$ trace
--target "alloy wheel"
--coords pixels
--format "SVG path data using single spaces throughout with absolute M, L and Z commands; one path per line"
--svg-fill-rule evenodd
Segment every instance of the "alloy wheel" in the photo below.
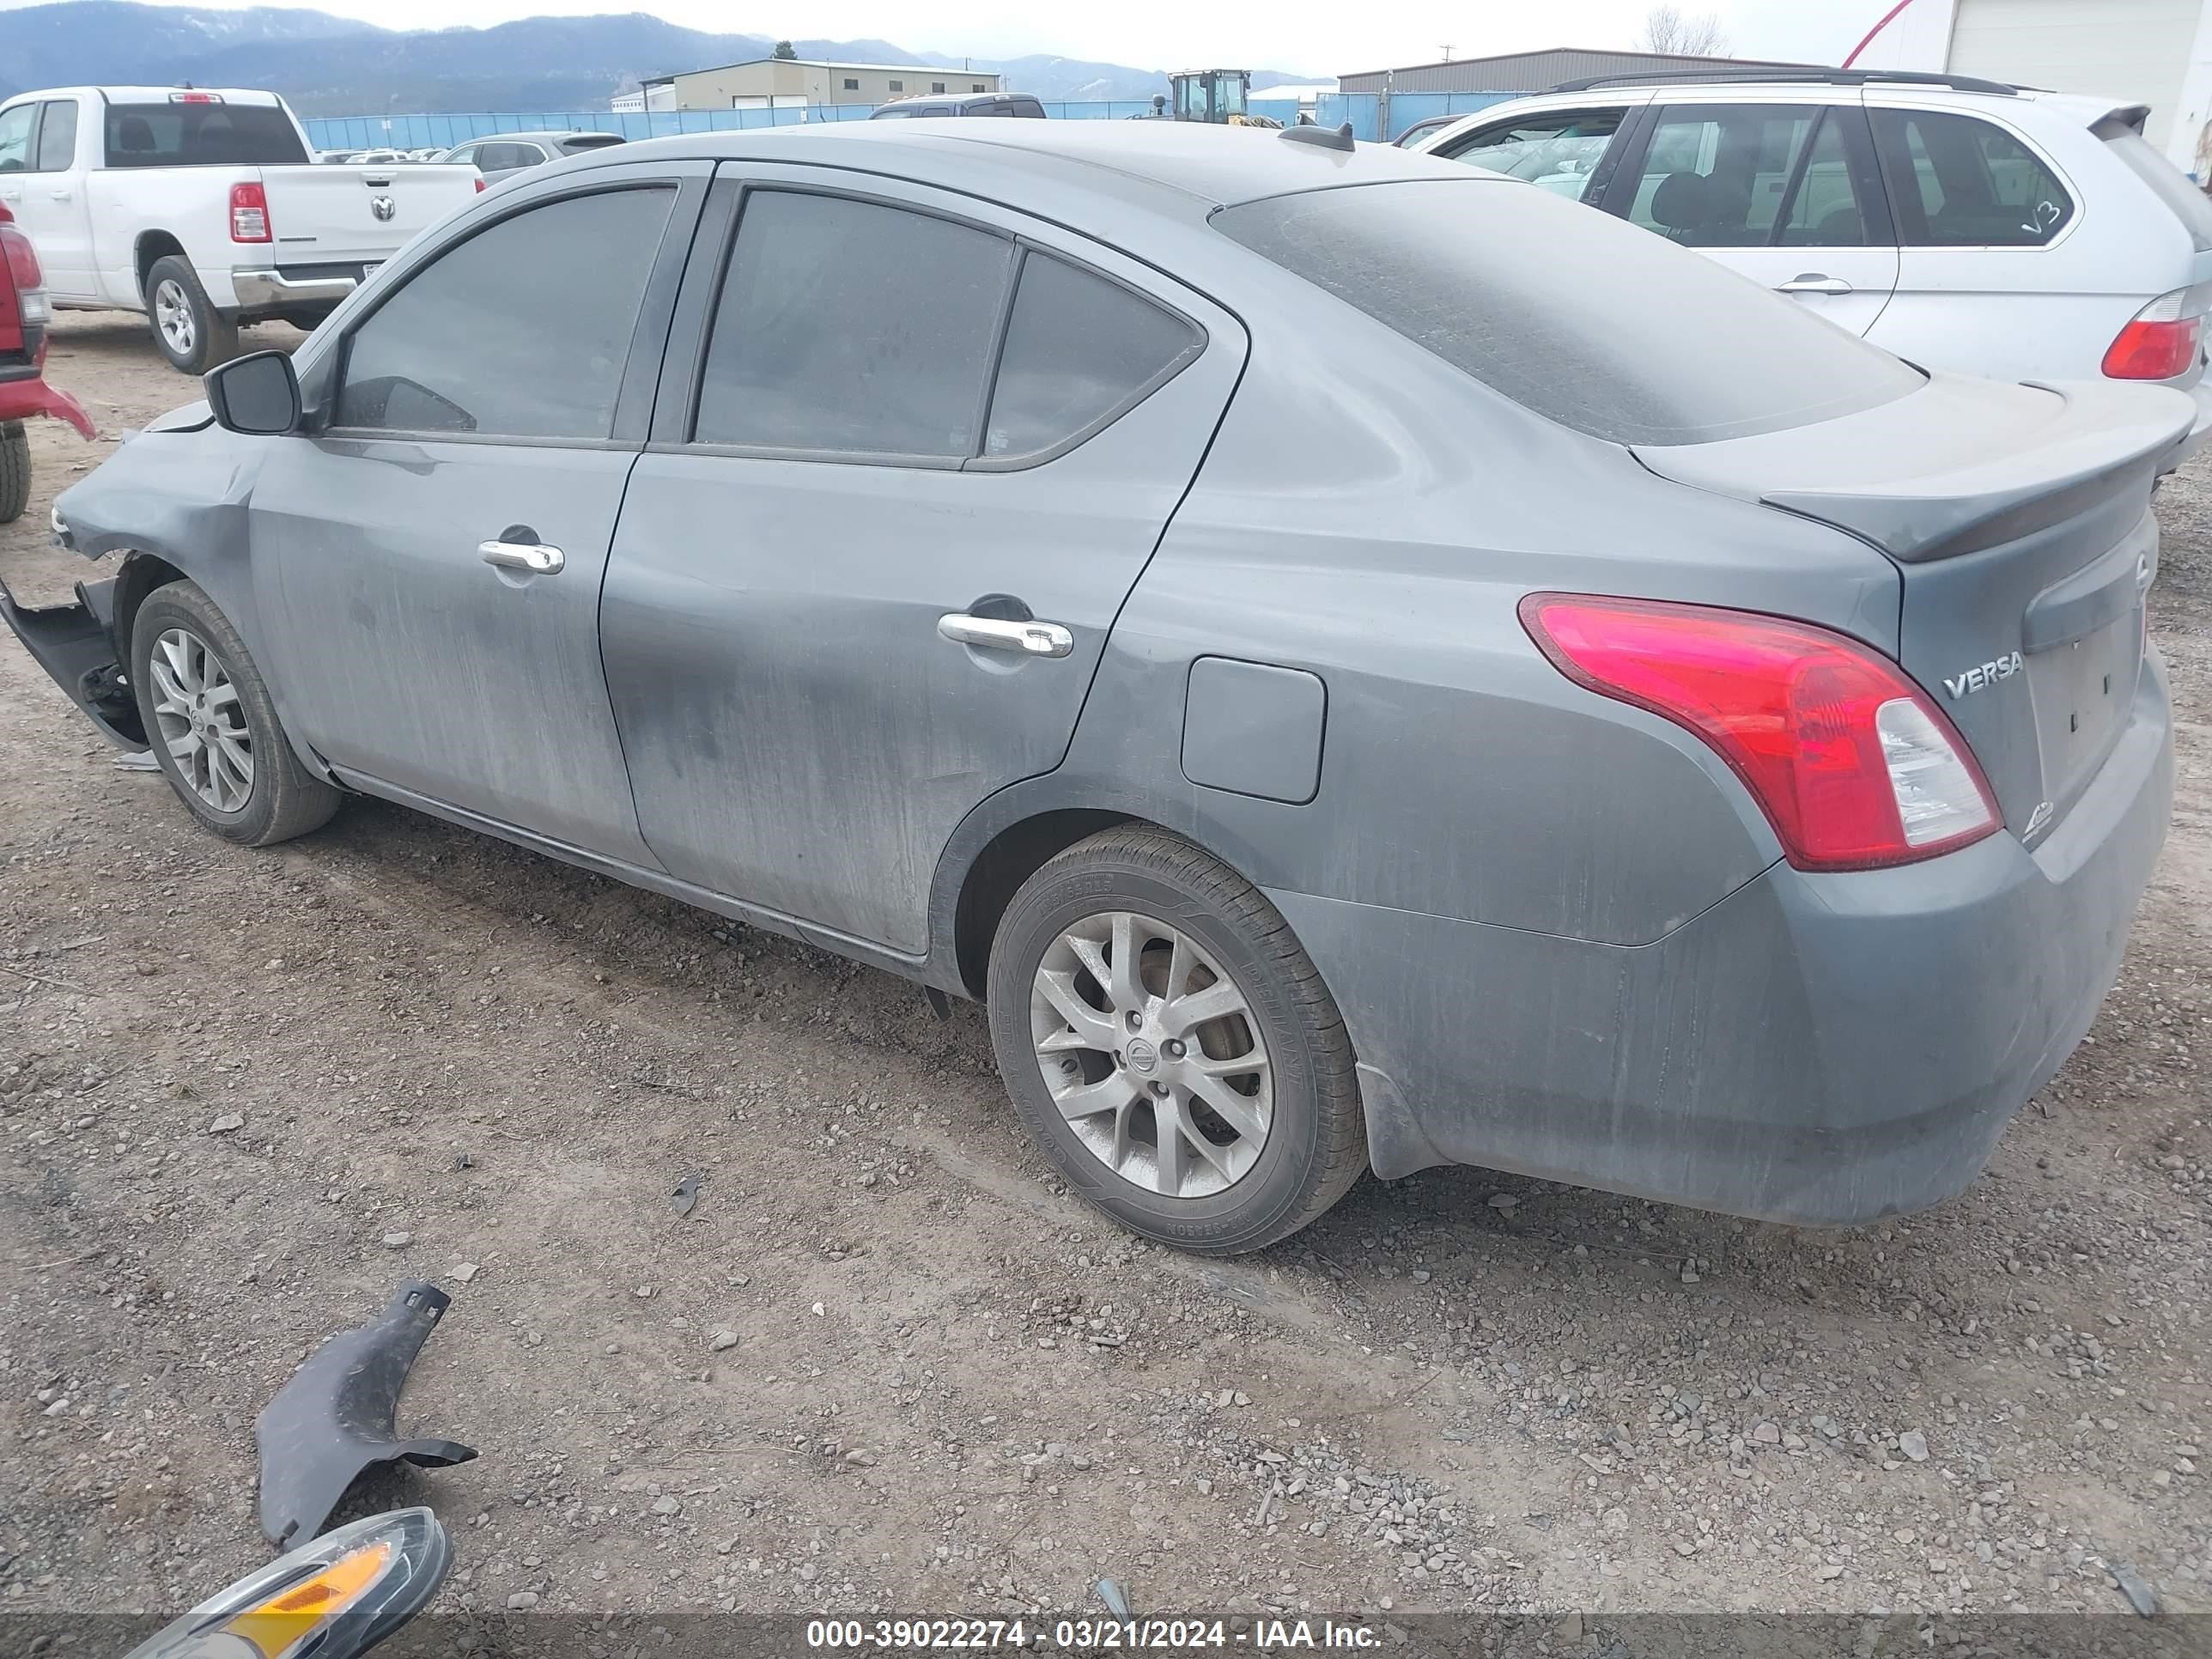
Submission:
M 200 799 L 220 812 L 242 811 L 252 793 L 254 777 L 252 744 L 237 689 L 225 664 L 204 640 L 188 629 L 173 626 L 158 635 L 149 667 L 158 698 L 154 708 L 161 738 L 183 781 Z
M 197 335 L 192 307 L 180 283 L 173 278 L 166 278 L 156 286 L 154 299 L 155 324 L 173 352 L 179 356 L 189 357 L 195 348 Z
M 1139 912 L 1117 911 L 1088 916 L 1061 933 L 1048 947 L 1032 980 L 1031 1039 L 1043 1080 L 1064 1120 L 1088 1151 L 1133 1186 L 1168 1197 L 1195 1200 L 1226 1190 L 1256 1165 L 1274 1118 L 1270 1060 L 1246 994 L 1220 963 L 1188 934 Z

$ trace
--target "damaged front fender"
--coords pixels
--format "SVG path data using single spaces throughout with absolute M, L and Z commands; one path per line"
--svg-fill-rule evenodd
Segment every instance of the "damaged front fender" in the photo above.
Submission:
M 0 613 L 28 652 L 104 734 L 125 750 L 143 750 L 149 746 L 135 696 L 121 667 L 123 654 L 116 641 L 115 611 L 118 578 L 92 584 L 76 583 L 74 603 L 34 607 L 20 605 L 0 580 Z

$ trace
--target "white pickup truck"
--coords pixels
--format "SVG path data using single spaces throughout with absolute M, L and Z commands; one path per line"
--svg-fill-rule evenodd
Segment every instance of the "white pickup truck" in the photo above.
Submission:
M 464 165 L 316 166 L 303 129 L 284 100 L 264 90 L 105 87 L 27 92 L 0 103 L 0 198 L 36 246 L 56 307 L 136 309 L 149 315 L 155 343 L 174 368 L 196 374 L 235 354 L 240 326 L 278 318 L 310 329 L 383 260 L 483 187 L 476 168 Z

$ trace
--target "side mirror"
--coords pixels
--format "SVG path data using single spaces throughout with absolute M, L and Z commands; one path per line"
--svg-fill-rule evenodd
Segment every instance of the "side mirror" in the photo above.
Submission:
M 225 429 L 248 435 L 282 435 L 299 429 L 303 399 L 289 353 L 270 349 L 240 358 L 214 368 L 205 375 L 204 383 L 214 418 Z

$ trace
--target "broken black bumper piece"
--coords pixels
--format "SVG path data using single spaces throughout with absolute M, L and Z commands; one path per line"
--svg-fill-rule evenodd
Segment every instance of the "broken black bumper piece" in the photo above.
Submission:
M 0 581 L 0 614 L 34 659 L 110 740 L 128 750 L 143 750 L 148 747 L 136 698 L 122 671 L 113 630 L 114 579 L 94 584 L 76 583 L 74 603 L 46 606 L 24 606 Z
M 281 1547 L 318 1535 L 354 1480 L 371 1468 L 403 1461 L 424 1468 L 443 1468 L 475 1459 L 475 1449 L 445 1439 L 395 1440 L 396 1407 L 412 1363 L 450 1304 L 450 1295 L 424 1281 L 403 1280 L 383 1314 L 366 1327 L 338 1334 L 310 1356 L 263 1411 L 255 1426 L 261 1462 L 260 1522 L 265 1536 Z

